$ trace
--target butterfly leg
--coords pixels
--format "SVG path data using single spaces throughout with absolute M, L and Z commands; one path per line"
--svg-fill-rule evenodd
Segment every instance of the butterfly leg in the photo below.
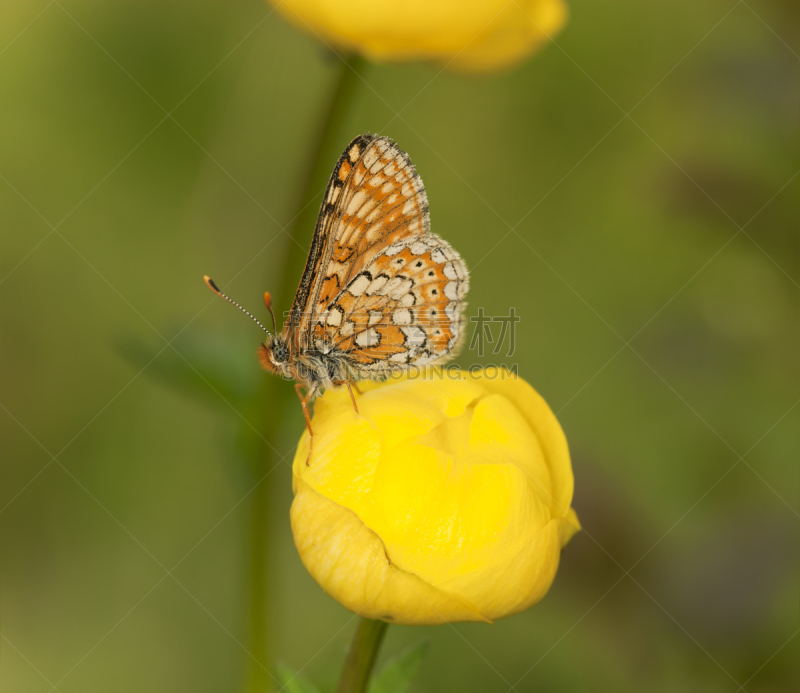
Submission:
M 347 386 L 351 399 L 351 401 L 356 412 L 359 413 L 358 407 L 351 387 L 356 387 L 356 389 L 360 395 L 363 394 L 357 387 L 348 380 L 342 380 L 340 381 L 334 381 L 335 385 L 339 386 L 343 384 Z
M 358 415 L 359 412 L 358 407 L 352 390 L 351 383 L 348 379 L 345 382 L 348 388 L 352 403 L 355 410 Z M 354 383 L 352 387 L 355 387 Z M 357 386 L 355 390 L 358 390 Z M 363 394 L 360 392 L 359 390 L 359 394 Z
M 307 428 L 309 432 L 309 450 L 305 465 L 309 466 L 313 445 L 314 435 L 309 414 L 308 403 L 309 398 L 313 396 L 317 388 L 313 385 L 304 396 L 301 391 L 301 385 L 296 382 L 295 388 L 302 407 Z

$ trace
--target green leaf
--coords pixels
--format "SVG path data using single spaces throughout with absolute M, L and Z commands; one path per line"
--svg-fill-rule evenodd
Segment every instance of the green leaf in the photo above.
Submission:
M 423 641 L 407 649 L 390 659 L 378 675 L 374 677 L 368 688 L 369 693 L 405 693 L 409 688 L 428 649 L 429 641 Z
M 301 676 L 285 665 L 278 664 L 276 668 L 277 672 L 277 676 L 284 688 L 285 693 L 320 693 L 318 688 L 305 678 Z

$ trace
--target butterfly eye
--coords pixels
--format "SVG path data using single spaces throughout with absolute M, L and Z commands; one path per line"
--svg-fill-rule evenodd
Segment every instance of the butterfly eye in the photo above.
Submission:
M 289 358 L 289 350 L 286 344 L 282 342 L 277 342 L 279 343 L 275 344 L 272 350 L 272 355 L 275 362 L 281 363 L 286 362 Z

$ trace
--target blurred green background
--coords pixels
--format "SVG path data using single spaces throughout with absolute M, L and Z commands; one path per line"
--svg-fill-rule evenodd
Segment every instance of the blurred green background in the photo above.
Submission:
M 354 135 L 367 131 L 390 135 L 411 155 L 428 189 L 433 227 L 461 252 L 472 271 L 469 312 L 521 315 L 513 361 L 558 413 L 574 454 L 576 508 L 585 528 L 566 548 L 554 587 L 539 606 L 496 624 L 389 629 L 381 660 L 422 638 L 431 642 L 415 691 L 786 691 L 800 686 L 799 531 L 798 283 L 800 7 L 792 2 L 573 0 L 571 21 L 555 45 L 511 72 L 478 78 L 426 66 L 368 66 L 328 164 Z M 202 286 L 205 272 L 258 315 L 261 293 L 276 288 L 305 171 L 340 61 L 257 1 L 5 0 L 0 9 L 0 521 L 2 564 L 0 687 L 8 691 L 235 691 L 252 682 L 253 659 L 289 666 L 332 691 L 356 621 L 309 578 L 293 548 L 289 523 L 291 460 L 304 421 L 297 403 L 259 412 L 252 404 L 265 377 L 254 355 L 261 331 Z M 253 517 L 264 528 L 265 643 L 252 643 Z M 253 464 L 253 432 L 264 418 L 280 422 L 275 454 Z M 498 359 L 464 352 L 462 364 Z M 287 309 L 292 296 L 274 296 L 279 311 Z

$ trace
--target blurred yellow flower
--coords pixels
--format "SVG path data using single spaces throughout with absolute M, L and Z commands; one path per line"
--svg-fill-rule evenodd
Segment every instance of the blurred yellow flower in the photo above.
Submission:
M 360 53 L 376 61 L 406 61 L 429 60 L 467 71 L 489 71 L 505 68 L 523 59 L 560 31 L 567 18 L 567 9 L 563 0 L 475 0 L 458 2 L 454 0 L 305 0 L 268 0 L 291 21 L 304 30 L 339 48 Z
M 561 428 L 547 404 L 528 384 L 506 371 L 494 369 L 474 374 L 458 371 L 359 384 L 365 394 L 356 397 L 360 414 L 355 412 L 346 389 L 330 390 L 315 403 L 313 454 L 307 466 L 308 432 L 301 439 L 293 464 L 294 499 L 290 515 L 294 539 L 304 565 L 325 591 L 358 615 L 403 624 L 437 624 L 454 621 L 489 621 L 524 610 L 545 596 L 555 575 L 561 549 L 580 527 L 572 508 L 573 478 L 567 443 Z

